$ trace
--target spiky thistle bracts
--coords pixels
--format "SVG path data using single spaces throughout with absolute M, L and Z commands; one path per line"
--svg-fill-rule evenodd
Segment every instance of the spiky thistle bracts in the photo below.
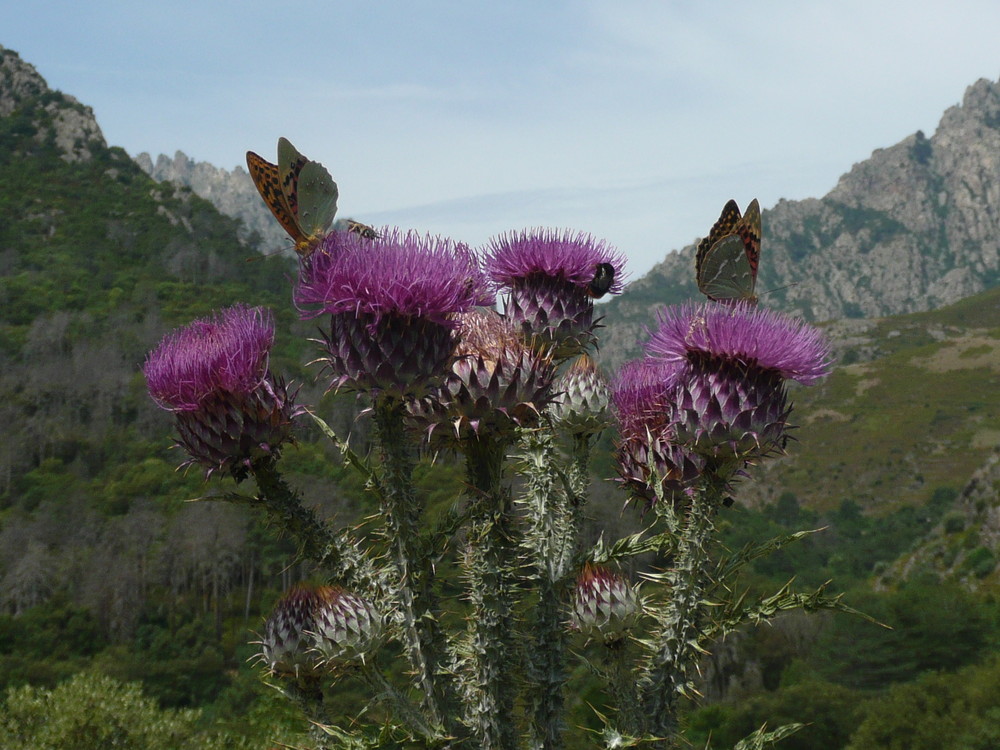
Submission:
M 622 575 L 608 568 L 587 563 L 577 578 L 571 613 L 571 625 L 585 635 L 599 638 L 609 645 L 620 640 L 641 615 L 642 607 L 637 591 Z
M 285 677 L 308 678 L 365 658 L 380 644 L 384 631 L 382 617 L 371 602 L 339 587 L 298 584 L 287 591 L 277 603 L 266 621 L 261 646 L 261 660 L 273 674 Z
M 488 434 L 501 441 L 512 437 L 518 428 L 533 426 L 538 423 L 542 411 L 552 403 L 554 368 L 549 358 L 526 345 L 509 322 L 494 311 L 477 310 L 458 316 L 457 341 L 451 366 L 442 383 L 423 398 L 408 403 L 408 423 L 422 433 L 434 444 L 446 444 Z
M 149 394 L 160 407 L 173 413 L 179 437 L 178 444 L 189 453 L 188 463 L 200 463 L 210 472 L 222 469 L 240 477 L 254 459 L 275 454 L 283 443 L 291 439 L 292 421 L 299 413 L 282 380 L 268 372 L 268 357 L 274 338 L 274 326 L 270 311 L 236 305 L 168 334 L 148 356 L 144 368 Z
M 612 420 L 610 405 L 610 389 L 606 379 L 599 371 L 596 364 L 590 356 L 583 352 L 565 371 L 555 382 L 556 401 L 550 409 L 553 417 L 567 433 L 578 435 L 587 435 L 600 432 L 611 424 Z
M 676 363 L 639 359 L 624 364 L 612 384 L 611 394 L 619 429 L 619 438 L 616 445 L 617 469 L 621 480 L 629 491 L 650 505 L 660 498 L 682 502 L 701 475 L 705 465 L 704 458 L 674 443 L 674 426 L 671 420 L 676 389 L 686 370 Z
M 281 676 L 306 677 L 316 674 L 319 670 L 319 657 L 312 649 L 310 632 L 314 629 L 315 612 L 320 602 L 314 587 L 299 584 L 293 587 L 282 596 L 265 622 L 261 645 L 261 660 L 270 672 Z

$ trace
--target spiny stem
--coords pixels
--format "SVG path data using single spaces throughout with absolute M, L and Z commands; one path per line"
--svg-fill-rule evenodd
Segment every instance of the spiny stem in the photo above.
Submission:
M 541 750 L 556 750 L 563 747 L 565 665 L 567 638 L 565 623 L 565 608 L 569 583 L 568 569 L 578 542 L 581 504 L 571 486 L 572 498 L 567 497 L 566 487 L 559 480 L 554 442 L 550 431 L 538 431 L 525 434 L 522 444 L 522 459 L 528 467 L 524 503 L 530 523 L 526 538 L 538 580 L 538 600 L 532 618 L 528 703 L 531 714 L 529 746 Z
M 552 439 L 542 441 L 536 445 L 539 450 L 529 487 L 530 507 L 552 517 L 538 520 L 552 536 L 549 550 L 550 560 L 540 562 L 539 599 L 535 614 L 532 677 L 537 689 L 531 699 L 534 703 L 532 745 L 545 750 L 557 750 L 563 746 L 565 700 L 567 633 L 565 621 L 565 611 L 573 578 L 571 568 L 579 543 L 589 476 L 590 443 L 587 435 L 574 435 L 572 460 L 568 473 L 569 493 L 558 491 L 554 469 L 557 465 Z
M 591 436 L 587 434 L 573 434 L 573 450 L 568 475 L 571 494 L 568 500 L 568 518 L 567 529 L 562 541 L 558 569 L 563 576 L 569 572 L 568 568 L 575 556 L 580 540 L 580 533 L 583 521 L 583 512 L 590 482 L 589 465 L 591 450 Z
M 473 498 L 466 564 L 469 596 L 474 608 L 469 620 L 473 650 L 473 695 L 466 705 L 466 717 L 481 748 L 511 749 L 516 747 L 515 723 L 513 717 L 514 698 L 513 609 L 513 582 L 516 552 L 511 536 L 511 498 L 502 481 L 503 464 L 506 456 L 506 442 L 486 436 L 467 441 L 465 446 L 468 480 L 478 494 Z
M 366 665 L 362 670 L 362 676 L 375 692 L 381 693 L 386 703 L 391 706 L 395 714 L 403 720 L 432 746 L 438 745 L 445 739 L 440 728 L 431 726 L 427 723 L 417 707 L 404 695 L 387 681 L 382 672 L 370 665 Z
M 329 526 L 320 520 L 312 510 L 304 506 L 301 495 L 290 487 L 281 475 L 272 456 L 254 461 L 250 468 L 251 473 L 256 481 L 259 493 L 256 499 L 274 524 L 297 540 L 299 553 L 302 557 L 313 560 L 330 570 L 332 581 L 349 587 L 372 591 L 377 585 L 377 575 L 372 565 L 346 536 L 335 534 Z M 230 493 L 220 497 L 244 504 L 250 498 Z
M 430 570 L 419 571 L 417 562 L 420 558 L 416 544 L 418 537 L 420 511 L 412 480 L 414 461 L 403 427 L 403 403 L 394 399 L 375 399 L 374 419 L 382 461 L 384 492 L 383 510 L 388 537 L 392 546 L 392 554 L 398 576 L 394 592 L 401 607 L 408 655 L 424 700 L 424 707 L 433 725 L 444 726 L 444 721 L 440 707 L 441 695 L 435 680 L 439 656 L 437 645 L 438 638 L 433 611 L 433 597 L 430 586 Z
M 617 729 L 625 735 L 634 736 L 641 734 L 642 721 L 640 716 L 641 706 L 636 682 L 635 665 L 631 657 L 628 639 L 623 639 L 606 647 L 606 672 L 612 705 L 617 709 L 618 723 Z
M 652 640 L 655 646 L 641 678 L 647 732 L 658 737 L 674 737 L 678 730 L 678 698 L 687 693 L 689 674 L 699 655 L 696 645 L 700 635 L 702 604 L 707 578 L 708 545 L 714 526 L 714 515 L 721 502 L 721 493 L 707 475 L 701 487 L 692 495 L 680 521 L 674 563 L 666 578 L 669 596 L 659 617 L 659 627 Z

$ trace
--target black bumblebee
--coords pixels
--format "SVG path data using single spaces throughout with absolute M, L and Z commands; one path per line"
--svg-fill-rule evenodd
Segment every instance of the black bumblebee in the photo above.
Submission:
M 607 294 L 613 284 L 615 275 L 615 268 L 609 263 L 600 263 L 597 266 L 594 278 L 589 284 L 587 288 L 588 294 L 597 300 Z

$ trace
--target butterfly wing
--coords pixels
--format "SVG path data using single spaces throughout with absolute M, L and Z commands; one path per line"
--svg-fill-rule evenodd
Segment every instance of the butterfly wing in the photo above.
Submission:
M 715 245 L 724 237 L 735 232 L 741 218 L 741 214 L 735 200 L 730 199 L 725 205 L 718 220 L 714 224 L 709 233 L 699 244 L 696 255 L 696 276 L 700 279 L 703 260 L 711 249 Z
M 303 241 L 305 237 L 300 230 L 296 216 L 289 204 L 282 189 L 278 166 L 269 162 L 254 152 L 248 150 L 246 158 L 249 173 L 257 189 L 265 203 L 284 229 L 297 243 Z
M 292 237 L 296 240 L 296 251 L 307 258 L 332 225 L 337 210 L 338 188 L 328 171 L 319 163 L 305 158 L 285 137 L 278 140 L 278 171 L 282 193 L 294 217 L 299 236 Z
M 760 207 L 756 198 L 748 206 L 745 213 L 736 226 L 736 232 L 744 243 L 744 248 L 755 279 L 759 263 L 762 231 Z
M 298 182 L 298 218 L 301 229 L 311 239 L 318 239 L 325 235 L 332 225 L 337 210 L 338 188 L 328 171 L 319 163 L 309 160 L 301 169 Z
M 308 161 L 287 139 L 282 137 L 278 141 L 278 168 L 281 190 L 297 222 L 299 217 L 298 196 L 298 184 L 301 171 Z
M 744 301 L 755 302 L 756 267 L 752 266 L 743 240 L 738 234 L 730 234 L 721 239 L 705 252 L 698 267 L 697 278 L 699 290 L 712 300 L 727 302 Z

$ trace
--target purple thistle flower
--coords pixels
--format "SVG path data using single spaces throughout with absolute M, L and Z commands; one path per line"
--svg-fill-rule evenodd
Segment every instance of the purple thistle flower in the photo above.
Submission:
M 238 305 L 217 312 L 214 317 L 200 319 L 167 335 L 148 356 L 143 369 L 150 395 L 159 407 L 169 411 L 193 411 L 199 409 L 205 398 L 220 391 L 235 393 L 250 393 L 259 386 L 267 373 L 268 357 L 274 338 L 273 318 L 269 310 Z
M 741 305 L 731 306 L 713 303 L 699 305 L 690 304 L 668 307 L 659 314 L 659 327 L 652 335 L 645 349 L 651 358 L 662 361 L 682 363 L 699 353 L 732 361 L 740 361 L 761 369 L 778 371 L 783 379 L 793 379 L 808 386 L 829 373 L 830 348 L 819 331 L 806 323 L 765 308 Z
M 325 334 L 326 362 L 333 376 L 332 386 L 363 390 L 377 390 L 386 396 L 409 397 L 421 395 L 445 370 L 452 354 L 456 316 L 479 306 L 493 305 L 495 293 L 479 265 L 479 258 L 468 246 L 429 236 L 386 230 L 373 239 L 350 233 L 335 233 L 329 236 L 319 250 L 301 265 L 295 300 L 305 319 L 329 313 L 331 326 Z
M 743 462 L 783 451 L 789 411 L 784 381 L 790 378 L 809 385 L 825 375 L 829 368 L 829 348 L 817 330 L 773 311 L 741 305 L 733 307 L 711 304 L 670 307 L 660 315 L 660 325 L 646 346 L 648 356 L 655 361 L 682 369 L 669 417 L 673 441 L 685 448 L 737 471 Z
M 626 362 L 620 369 L 612 384 L 611 397 L 622 434 L 645 433 L 654 425 L 665 426 L 669 403 L 678 379 L 682 375 L 684 368 L 676 363 L 656 361 L 646 358 Z
M 491 279 L 500 286 L 513 287 L 520 280 L 533 274 L 562 278 L 581 288 L 586 287 L 593 281 L 598 266 L 607 263 L 614 267 L 616 274 L 609 291 L 614 294 L 622 291 L 621 273 L 624 268 L 625 258 L 619 251 L 585 233 L 568 230 L 532 229 L 506 233 L 493 239 L 487 260 L 487 266 Z
M 173 412 L 179 437 L 178 444 L 188 452 L 190 460 L 208 467 L 208 473 L 220 469 L 231 471 L 239 478 L 253 459 L 275 453 L 291 436 L 291 421 L 298 414 L 282 381 L 271 376 L 268 370 L 269 351 L 274 339 L 273 318 L 268 310 L 240 305 L 217 312 L 214 317 L 201 319 L 166 336 L 148 356 L 143 369 L 151 397 L 161 408 Z
M 451 326 L 453 315 L 480 306 L 492 306 L 495 296 L 480 266 L 478 256 L 466 245 L 442 238 L 386 228 L 375 240 L 350 232 L 333 232 L 309 259 L 302 264 L 294 299 L 305 320 L 324 314 L 352 313 L 370 315 L 376 323 L 385 315 L 425 319 Z
M 533 345 L 550 352 L 554 359 L 561 360 L 575 355 L 594 340 L 593 332 L 598 322 L 593 319 L 593 299 L 607 292 L 621 292 L 624 257 L 605 243 L 583 233 L 557 230 L 534 229 L 504 234 L 492 240 L 486 259 L 487 270 L 493 282 L 509 291 L 505 313 Z

